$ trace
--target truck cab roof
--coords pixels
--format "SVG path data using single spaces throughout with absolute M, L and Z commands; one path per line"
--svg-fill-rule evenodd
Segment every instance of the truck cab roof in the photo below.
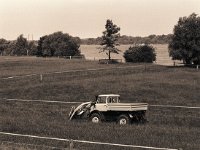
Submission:
M 103 97 L 109 97 L 107 96 L 112 97 L 116 97 L 114 96 L 119 97 L 121 96 L 118 94 L 102 94 L 97 96 L 101 97 L 105 96 Z

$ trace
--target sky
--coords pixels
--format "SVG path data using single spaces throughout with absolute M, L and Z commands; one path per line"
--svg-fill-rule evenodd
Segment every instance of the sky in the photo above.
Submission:
M 136 36 L 147 36 L 153 34 L 159 35 L 173 33 L 173 29 L 179 18 L 179 17 L 188 16 L 194 12 L 200 15 L 200 0 L 0 0 L 0 38 L 4 38 L 8 40 L 14 40 L 22 33 L 26 38 L 38 40 L 42 36 L 50 34 L 54 32 L 61 31 L 64 33 L 68 33 L 73 36 L 77 36 L 81 38 L 94 38 L 102 35 L 102 33 L 105 29 L 105 24 L 107 19 L 111 19 L 115 24 L 121 28 L 120 33 L 121 35 Z

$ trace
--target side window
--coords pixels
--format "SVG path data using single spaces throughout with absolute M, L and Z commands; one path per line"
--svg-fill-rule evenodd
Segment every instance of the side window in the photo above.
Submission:
M 108 103 L 117 103 L 118 99 L 117 97 L 109 97 L 108 99 Z

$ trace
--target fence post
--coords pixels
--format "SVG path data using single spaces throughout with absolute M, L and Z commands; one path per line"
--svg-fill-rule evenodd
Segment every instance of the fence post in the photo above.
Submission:
M 41 74 L 40 74 L 40 79 L 41 83 L 43 79 L 43 75 Z
M 70 55 L 70 61 L 72 57 Z
M 196 68 L 197 70 L 198 72 L 199 66 L 198 64 Z
M 74 144 L 72 138 L 69 142 L 69 150 L 73 150 L 74 146 Z

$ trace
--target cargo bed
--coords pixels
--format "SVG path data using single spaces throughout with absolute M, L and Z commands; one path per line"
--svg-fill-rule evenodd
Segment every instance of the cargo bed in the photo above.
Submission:
M 148 108 L 148 104 L 146 103 L 108 103 L 107 106 L 107 110 L 110 111 L 146 111 Z

